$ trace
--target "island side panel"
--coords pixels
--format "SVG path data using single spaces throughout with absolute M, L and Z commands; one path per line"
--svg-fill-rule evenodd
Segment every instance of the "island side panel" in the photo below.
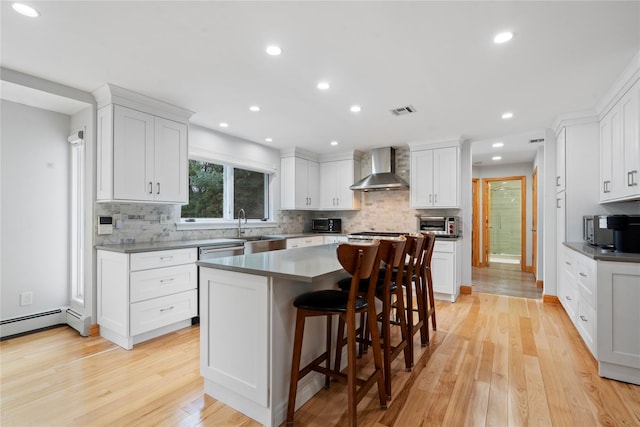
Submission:
M 205 380 L 205 393 L 268 426 L 272 417 L 269 408 L 269 341 L 269 277 L 200 267 L 201 312 L 201 373 Z

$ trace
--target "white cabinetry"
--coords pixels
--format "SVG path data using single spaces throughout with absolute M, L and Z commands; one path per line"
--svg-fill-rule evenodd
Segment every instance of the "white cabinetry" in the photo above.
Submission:
M 317 161 L 300 156 L 300 148 L 281 154 L 281 209 L 286 210 L 315 210 L 320 206 L 319 195 L 320 197 L 319 184 L 319 167 Z
M 600 202 L 640 199 L 640 82 L 636 82 L 613 106 L 600 121 Z
M 446 241 L 436 240 L 431 262 L 432 277 L 434 294 L 436 298 L 445 300 L 455 302 L 460 292 L 461 276 L 461 243 L 459 240 L 453 241 Z
M 360 166 L 358 161 L 352 160 L 343 160 L 320 162 L 320 209 L 329 210 L 348 210 L 360 208 L 360 194 L 348 188 L 359 179 Z
M 317 236 L 310 236 L 295 238 L 290 238 L 286 239 L 286 249 L 299 248 L 320 245 L 324 244 L 324 236 L 319 235 Z
M 410 143 L 411 153 L 411 180 L 410 195 L 412 208 L 432 208 L 459 207 L 460 203 L 459 166 L 460 159 L 459 146 L 426 149 L 424 144 L 416 145 Z
M 97 201 L 119 201 L 188 204 L 188 119 L 192 112 L 154 100 L 110 85 L 93 93 L 98 100 L 97 127 Z
M 556 192 L 564 191 L 566 188 L 566 129 L 563 127 L 557 136 L 556 141 Z
M 562 305 L 587 346 L 594 357 L 597 358 L 597 289 L 596 274 L 597 264 L 595 260 L 563 246 L 559 266 L 558 296 Z
M 640 263 L 603 262 L 599 261 L 597 265 L 597 311 L 598 315 L 597 330 L 597 349 L 599 365 L 599 374 L 605 377 L 640 385 L 640 309 Z
M 101 250 L 97 250 L 97 280 L 98 300 L 97 313 L 101 336 L 128 350 L 138 343 L 190 325 L 192 317 L 197 316 L 197 268 L 195 264 L 197 257 L 197 248 L 144 252 L 130 254 Z
M 348 242 L 348 237 L 344 235 L 325 235 L 323 238 L 323 242 L 324 244 L 328 244 L 339 243 Z

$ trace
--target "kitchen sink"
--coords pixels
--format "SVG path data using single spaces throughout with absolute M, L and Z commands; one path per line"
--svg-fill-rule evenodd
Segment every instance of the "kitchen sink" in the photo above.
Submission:
M 244 240 L 246 240 L 244 244 L 244 253 L 247 254 L 263 252 L 284 249 L 286 248 L 286 239 L 281 237 L 261 236 L 252 236 L 250 237 L 243 237 Z

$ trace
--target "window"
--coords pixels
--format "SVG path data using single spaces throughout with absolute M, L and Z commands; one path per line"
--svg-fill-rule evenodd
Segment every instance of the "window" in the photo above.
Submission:
M 189 204 L 182 207 L 181 216 L 183 221 L 192 222 L 199 220 L 232 220 L 236 218 L 239 210 L 244 209 L 247 219 L 254 219 L 261 220 L 269 218 L 269 174 L 238 168 L 228 165 L 218 164 L 200 160 L 189 160 Z

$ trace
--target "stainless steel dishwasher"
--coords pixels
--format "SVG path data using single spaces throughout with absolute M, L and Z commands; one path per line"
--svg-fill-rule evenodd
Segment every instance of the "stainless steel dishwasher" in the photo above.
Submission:
M 198 255 L 198 259 L 201 260 L 219 258 L 244 254 L 244 239 L 220 239 L 218 240 L 213 240 L 202 246 L 199 246 Z M 199 324 L 199 311 L 200 305 L 199 301 L 200 293 L 200 282 L 198 276 L 198 316 L 192 318 L 192 324 Z

